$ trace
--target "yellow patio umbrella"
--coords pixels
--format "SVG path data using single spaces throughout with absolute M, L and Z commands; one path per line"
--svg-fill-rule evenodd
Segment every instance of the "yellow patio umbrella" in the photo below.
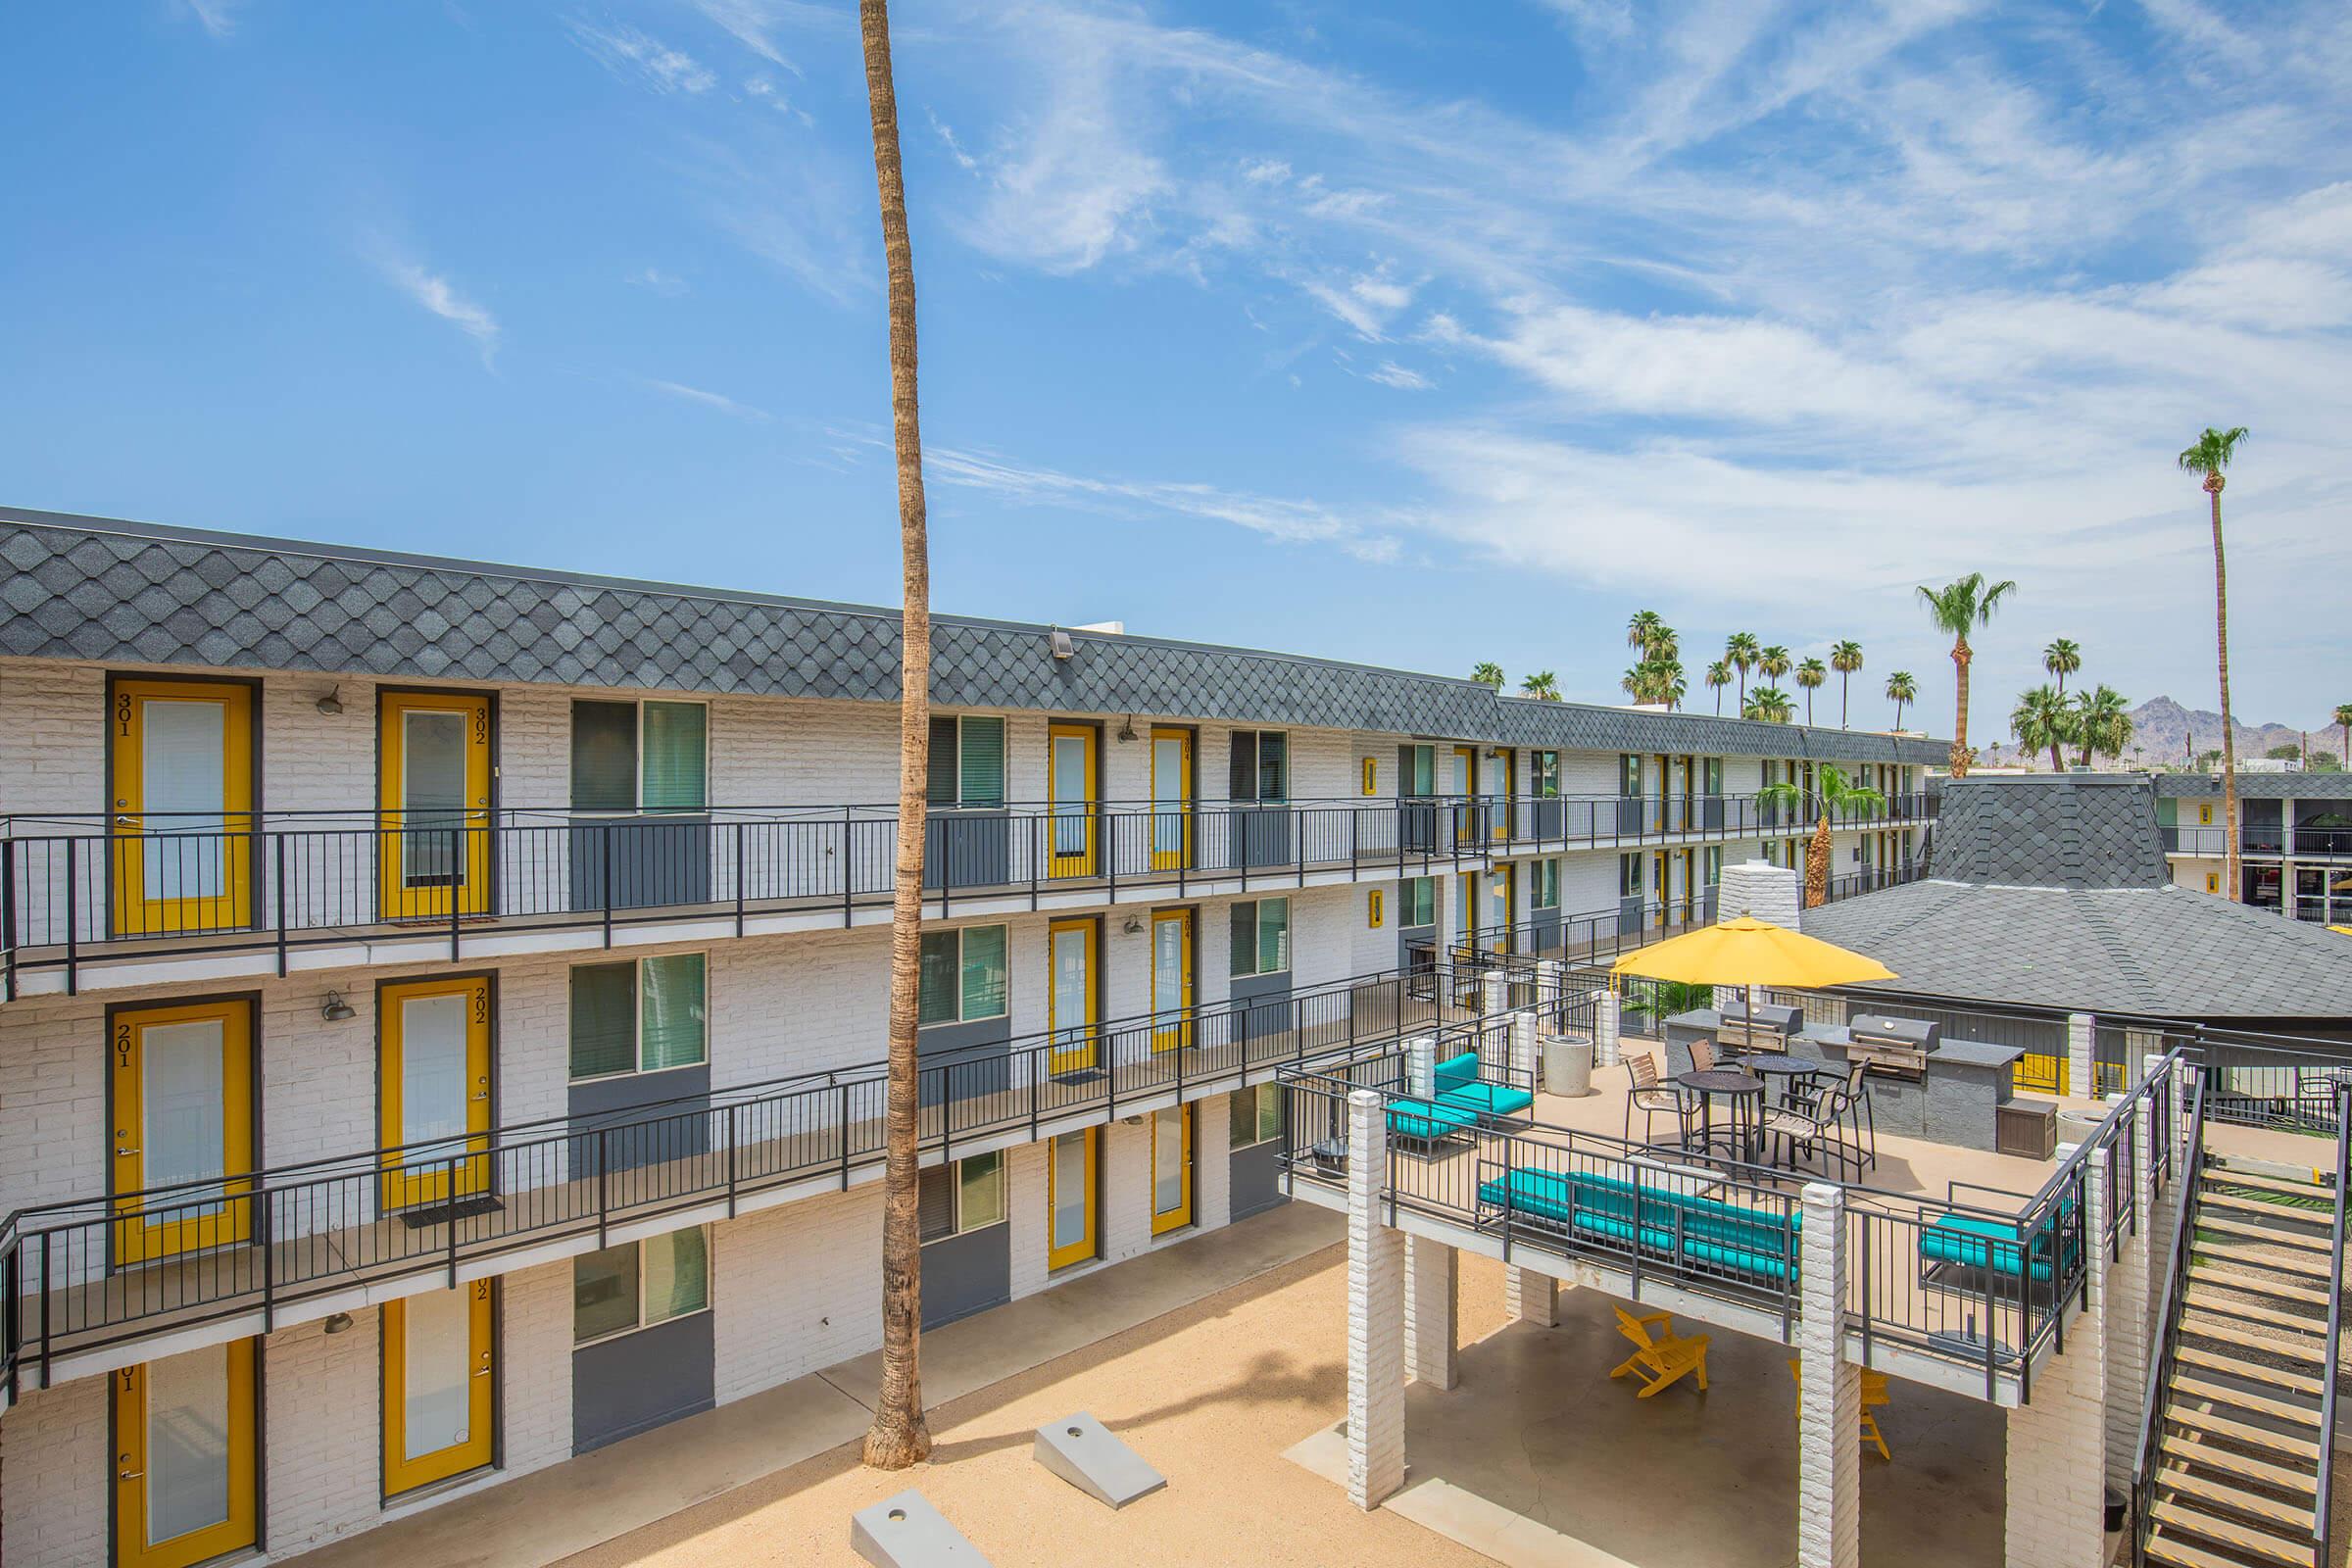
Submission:
M 1738 918 L 1697 930 L 1623 955 L 1612 965 L 1612 973 L 1699 985 L 1737 985 L 1743 988 L 1747 1023 L 1752 1024 L 1752 986 L 1763 985 L 1808 990 L 1898 977 L 1876 959 L 1744 914 Z
M 2352 925 L 2330 925 L 2328 930 L 2342 934 L 2352 935 Z

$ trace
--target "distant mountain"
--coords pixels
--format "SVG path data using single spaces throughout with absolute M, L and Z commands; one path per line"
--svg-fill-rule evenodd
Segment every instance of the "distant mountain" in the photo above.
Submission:
M 2168 697 L 2157 697 L 2131 710 L 2134 742 L 2146 762 L 2180 765 L 2191 752 L 2198 755 L 2221 748 L 2222 724 L 2218 711 L 2186 709 Z M 2285 724 L 2247 725 L 2241 718 L 2234 724 L 2236 752 L 2240 758 L 2261 757 L 2273 747 L 2302 744 L 2303 732 Z M 2337 727 L 2324 719 L 2310 729 L 2312 747 L 2340 755 L 2343 740 Z M 2182 736 L 2188 736 L 2190 744 L 2184 748 Z

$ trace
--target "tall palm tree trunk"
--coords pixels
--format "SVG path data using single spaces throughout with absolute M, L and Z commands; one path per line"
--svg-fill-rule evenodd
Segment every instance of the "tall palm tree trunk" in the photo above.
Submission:
M 1820 816 L 1806 850 L 1805 908 L 1819 907 L 1826 903 L 1832 853 L 1832 834 L 1830 817 L 1825 810 Z
M 1971 757 L 1967 741 L 1970 695 L 1970 668 L 1974 655 L 1964 636 L 1955 639 L 1951 656 L 1956 671 L 1956 711 L 1955 730 L 1949 756 L 1951 777 L 1967 777 Z
M 925 830 L 930 648 L 926 508 L 919 433 L 914 282 L 895 101 L 887 0 L 860 0 L 860 21 L 888 284 L 888 338 L 904 576 L 899 819 L 891 942 L 885 1126 L 886 1153 L 883 1222 L 883 1352 L 881 1386 L 862 1452 L 866 1465 L 901 1470 L 927 1458 L 932 1445 L 922 1406 L 919 1362 L 920 1311 L 917 1031 L 922 872 Z
M 1840 711 L 1840 729 L 1848 727 L 1848 701 L 1850 693 L 1850 673 L 1841 671 Z
M 2215 563 L 2217 609 L 2217 656 L 2221 708 L 2226 848 L 2225 892 L 2228 900 L 2241 900 L 2239 808 L 2234 766 L 2234 738 L 2230 687 L 2227 619 L 2227 586 L 2221 504 L 2225 478 L 2218 470 L 2207 475 L 2203 485 L 2210 497 Z

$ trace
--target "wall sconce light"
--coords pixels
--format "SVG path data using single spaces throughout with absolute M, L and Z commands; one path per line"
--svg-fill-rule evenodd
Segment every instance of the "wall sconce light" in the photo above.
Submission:
M 348 1331 L 353 1325 L 353 1318 L 348 1311 L 337 1311 L 324 1318 L 322 1326 L 323 1332 L 328 1335 L 338 1335 Z
M 356 1011 L 342 997 L 339 991 L 329 991 L 321 1003 L 321 1016 L 324 1021 L 335 1022 L 347 1020 L 356 1016 Z
M 1139 739 L 1134 723 L 1133 715 L 1131 714 L 1123 721 L 1114 738 L 1123 743 L 1133 742 Z
M 1132 1127 L 1143 1126 L 1145 1118 L 1141 1115 L 1130 1115 L 1121 1118 L 1122 1124 Z
M 343 706 L 340 701 L 338 686 L 317 700 L 316 709 L 321 715 L 337 715 L 343 711 Z
M 1069 661 L 1074 655 L 1074 644 L 1068 633 L 1059 627 L 1054 627 L 1050 630 L 1050 644 L 1053 657 L 1057 661 Z
M 1140 934 L 1143 929 L 1143 923 L 1140 915 L 1130 914 L 1125 917 L 1122 927 L 1123 933 L 1130 936 Z

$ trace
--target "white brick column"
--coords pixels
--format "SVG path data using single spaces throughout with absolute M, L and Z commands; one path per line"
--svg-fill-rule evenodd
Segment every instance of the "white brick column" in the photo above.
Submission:
M 1560 1282 L 1552 1276 L 1513 1266 L 1504 1268 L 1504 1303 L 1507 1318 L 1555 1329 L 1560 1324 L 1558 1301 Z
M 2031 1382 L 2031 1402 L 2008 1411 L 2005 1561 L 2009 1568 L 2082 1568 L 2103 1562 L 2106 1367 L 2103 1301 L 2108 1281 L 2103 1235 L 2108 1208 L 2103 1159 L 2085 1161 L 2084 1245 L 2091 1310 L 2070 1312 L 2064 1324 L 2064 1353 L 2049 1357 Z
M 1348 1499 L 1363 1510 L 1376 1507 L 1402 1485 L 1404 1464 L 1403 1404 L 1404 1358 L 1403 1304 L 1404 1248 L 1402 1235 L 1381 1222 L 1379 1194 L 1388 1170 L 1387 1131 L 1382 1097 L 1371 1090 L 1355 1090 L 1348 1099 Z
M 1405 1042 L 1405 1090 L 1411 1096 L 1427 1099 L 1434 1095 L 1435 1038 L 1430 1036 L 1417 1036 Z
M 2095 1050 L 2096 1019 L 2092 1014 L 2074 1012 L 2067 1016 L 2067 1043 L 2069 1067 L 2068 1090 L 2070 1095 L 2087 1098 L 2096 1098 Z
M 2135 1144 L 2131 1168 L 2118 1174 L 2132 1186 L 2138 1225 L 2126 1235 L 2118 1256 L 2108 1269 L 2104 1330 L 2106 1361 L 2106 1485 L 2128 1495 L 2138 1455 L 2139 1430 L 2145 1403 L 2150 1308 L 2155 1292 L 2153 1233 L 2154 1184 L 2148 1156 L 2159 1134 L 2151 1101 L 2143 1096 L 2132 1107 Z
M 1491 967 L 1481 976 L 1481 1016 L 1490 1019 L 1498 1016 L 1504 1011 L 1507 1002 L 1507 989 L 1505 976 L 1499 967 Z
M 1536 1085 L 1539 1060 L 1537 1038 L 1538 1017 L 1532 1010 L 1511 1014 L 1509 1021 L 1509 1068 L 1515 1074 L 1525 1074 L 1527 1084 Z
M 1845 1360 L 1843 1317 L 1848 1296 L 1845 1215 L 1842 1188 L 1819 1181 L 1803 1187 L 1800 1296 L 1797 1341 L 1800 1367 L 1797 1561 L 1799 1568 L 1860 1568 L 1861 1458 L 1859 1424 L 1861 1412 L 1860 1367 Z
M 1537 994 L 1546 1022 L 1553 1018 L 1555 1010 L 1565 1002 L 1565 966 L 1560 959 L 1540 959 L 1537 964 Z
M 1796 869 L 1778 867 L 1757 858 L 1724 867 L 1717 906 L 1716 923 L 1724 923 L 1747 915 L 1789 929 L 1801 928 L 1802 884 Z
M 1452 1248 L 1424 1237 L 1406 1236 L 1404 1258 L 1405 1277 L 1403 1305 L 1404 1372 L 1407 1379 L 1449 1391 L 1459 1384 L 1458 1348 L 1458 1252 Z
M 1594 996 L 1594 1059 L 1596 1067 L 1608 1067 L 1620 1064 L 1622 1057 L 1620 1041 L 1621 1019 L 1621 1000 L 1613 991 L 1595 991 Z

